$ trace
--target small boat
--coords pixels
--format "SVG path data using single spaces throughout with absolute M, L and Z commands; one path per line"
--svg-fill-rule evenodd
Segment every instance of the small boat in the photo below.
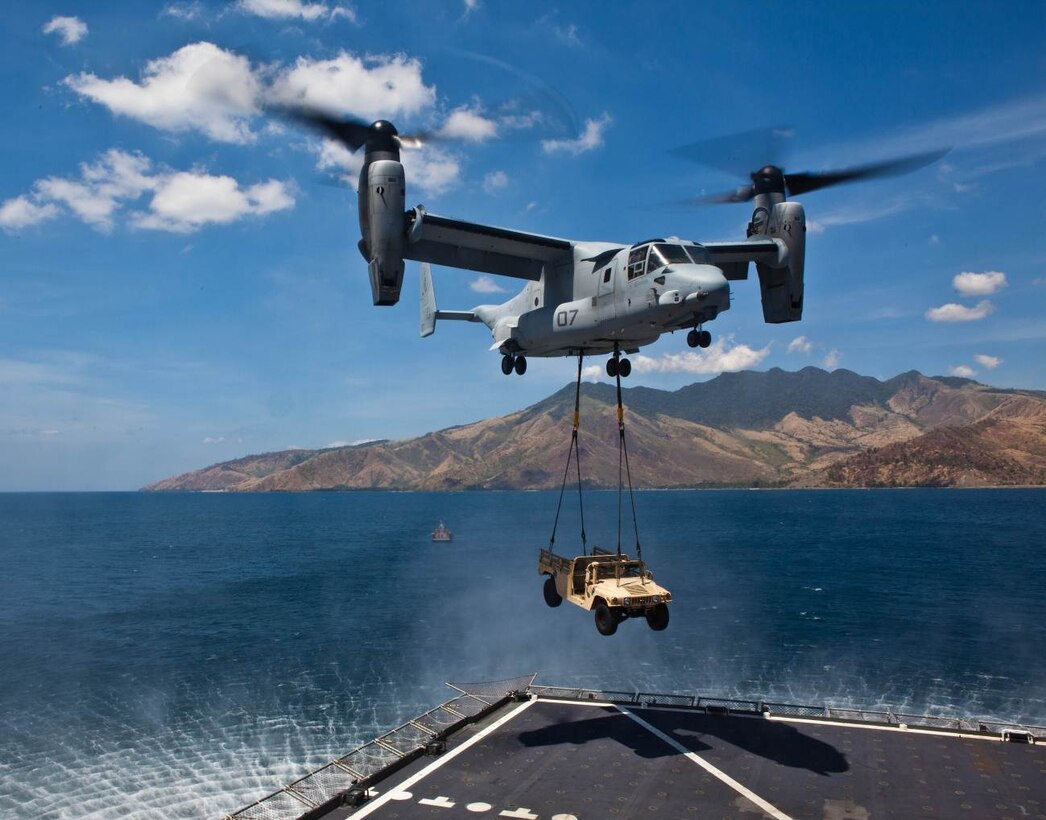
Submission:
M 453 539 L 453 534 L 444 524 L 442 520 L 441 520 L 436 528 L 432 533 L 431 537 L 433 542 L 451 542 Z

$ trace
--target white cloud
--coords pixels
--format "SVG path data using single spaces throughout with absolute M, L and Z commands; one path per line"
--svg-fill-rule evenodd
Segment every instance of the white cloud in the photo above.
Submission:
M 202 18 L 204 14 L 204 10 L 202 4 L 197 0 L 191 0 L 191 2 L 174 2 L 170 3 L 163 8 L 161 14 L 186 21 L 191 21 Z
M 256 101 L 260 92 L 260 84 L 247 59 L 207 42 L 199 42 L 182 47 L 170 55 L 147 62 L 140 84 L 123 76 L 108 81 L 90 73 L 66 76 L 63 83 L 77 93 L 109 108 L 113 113 L 130 117 L 162 130 L 178 132 L 196 130 L 213 139 L 224 142 L 245 143 L 255 139 L 248 125 L 248 117 L 257 112 Z
M 479 143 L 496 138 L 498 134 L 498 123 L 494 120 L 484 117 L 478 108 L 463 107 L 453 110 L 437 133 L 441 138 L 454 139 Z
M 0 206 L 0 228 L 9 231 L 13 231 L 36 224 L 55 217 L 60 213 L 59 208 L 52 203 L 36 204 L 27 197 L 23 195 L 4 201 Z
M 464 0 L 465 12 L 466 16 L 481 7 L 481 3 L 480 0 Z
M 63 204 L 84 222 L 102 231 L 110 231 L 113 226 L 113 216 L 123 200 L 134 199 L 154 186 L 156 180 L 148 175 L 151 169 L 151 162 L 141 154 L 110 149 L 94 164 L 80 164 L 80 179 L 51 177 L 38 181 L 34 187 L 36 197 L 40 200 Z
M 929 243 L 933 246 L 939 246 L 941 242 L 939 235 L 934 234 L 929 237 Z
M 346 18 L 352 22 L 357 22 L 357 15 L 353 9 L 340 6 L 331 7 L 323 3 L 312 3 L 301 0 L 240 0 L 235 6 L 242 11 L 269 19 L 300 19 L 311 22 L 325 18 L 331 20 L 340 17 Z
M 982 354 L 977 354 L 973 357 L 984 369 L 992 370 L 998 367 L 1003 362 L 1003 358 Z
M 595 381 L 601 378 L 604 373 L 603 367 L 599 365 L 584 366 L 581 374 L 581 378 L 586 381 Z
M 57 33 L 61 39 L 63 45 L 70 45 L 80 42 L 88 33 L 88 27 L 83 21 L 76 17 L 60 16 L 55 16 L 42 27 L 43 34 Z
M 925 202 L 925 198 L 915 194 L 905 194 L 889 200 L 861 202 L 844 206 L 826 213 L 820 213 L 816 220 L 807 219 L 807 233 L 822 234 L 830 227 L 864 223 L 883 219 L 905 211 L 914 206 Z
M 813 343 L 807 340 L 805 336 L 801 336 L 792 340 L 787 347 L 787 353 L 801 353 L 808 356 L 812 351 L 813 347 Z
M 980 320 L 994 312 L 994 305 L 988 300 L 983 300 L 972 308 L 954 303 L 950 303 L 937 307 L 928 309 L 925 314 L 925 318 L 934 322 L 963 322 Z
M 603 130 L 613 121 L 608 113 L 604 113 L 598 120 L 586 119 L 583 133 L 577 139 L 559 139 L 543 140 L 541 144 L 545 153 L 568 153 L 574 156 L 596 149 L 603 145 Z
M 483 275 L 469 283 L 469 288 L 474 292 L 486 294 L 494 294 L 506 292 L 505 288 L 501 287 L 492 277 Z
M 415 186 L 430 195 L 436 196 L 454 187 L 460 179 L 460 164 L 453 154 L 431 146 L 424 146 L 416 150 L 404 151 L 401 157 L 408 190 Z
M 348 440 L 335 440 L 325 445 L 325 449 L 355 446 L 366 444 L 378 441 L 378 439 L 368 438 L 362 438 L 364 439 Z
M 279 103 L 306 105 L 328 111 L 371 119 L 412 115 L 432 106 L 435 100 L 435 87 L 423 84 L 420 61 L 401 55 L 369 56 L 363 59 L 341 51 L 335 58 L 322 60 L 299 57 L 295 64 L 279 72 L 270 89 L 272 99 Z
M 506 188 L 509 183 L 509 179 L 506 173 L 501 170 L 496 170 L 485 175 L 482 185 L 485 192 L 489 194 L 493 194 Z
M 965 113 L 928 122 L 900 131 L 889 137 L 878 135 L 874 140 L 822 148 L 822 154 L 830 152 L 842 157 L 866 154 L 882 156 L 906 155 L 916 152 L 937 150 L 943 146 L 953 146 L 956 150 L 997 146 L 1046 136 L 1046 94 L 1005 101 Z M 1004 162 L 979 171 L 987 173 L 1011 166 Z M 947 167 L 942 171 L 946 175 L 952 169 Z
M 226 224 L 250 215 L 260 215 L 292 207 L 295 201 L 287 186 L 278 180 L 271 180 L 244 188 L 234 179 L 228 176 L 216 176 L 195 172 L 180 172 L 159 179 L 147 213 L 138 214 L 133 223 L 138 227 L 185 233 L 194 231 L 207 224 Z
M 0 226 L 9 230 L 57 216 L 64 208 L 85 223 L 103 232 L 113 230 L 116 217 L 124 205 L 135 202 L 148 192 L 154 194 L 146 210 L 132 211 L 130 223 L 138 227 L 189 233 L 209 223 L 227 223 L 246 216 L 262 215 L 292 207 L 295 201 L 291 188 L 286 183 L 272 179 L 243 188 L 231 177 L 209 175 L 202 171 L 180 172 L 154 168 L 150 160 L 142 154 L 110 149 L 94 163 L 81 164 L 79 177 L 49 177 L 36 182 L 31 195 L 18 197 L 0 205 Z
M 416 149 L 404 150 L 401 155 L 408 194 L 415 187 L 429 195 L 437 195 L 454 187 L 460 179 L 460 163 L 453 154 L 430 145 L 424 145 Z M 358 190 L 358 178 L 364 159 L 363 152 L 353 153 L 339 143 L 332 140 L 322 140 L 315 149 L 317 154 L 317 168 L 330 172 L 340 172 L 337 176 Z
M 202 443 L 207 444 L 215 444 L 224 442 L 226 440 L 224 436 L 208 436 L 202 439 Z
M 963 272 L 956 275 L 953 279 L 953 287 L 964 296 L 984 296 L 993 294 L 1007 286 L 1007 282 L 1005 273 L 994 271 L 990 271 L 982 273 Z
M 976 375 L 976 371 L 967 365 L 949 366 L 949 371 L 950 375 L 963 378 L 971 378 Z
M 833 370 L 838 367 L 838 365 L 842 357 L 842 353 L 835 349 L 831 349 L 825 356 L 823 360 L 823 366 L 829 370 Z
M 730 335 L 717 339 L 709 348 L 699 351 L 689 351 L 673 354 L 667 353 L 656 359 L 641 354 L 632 359 L 633 368 L 639 373 L 661 372 L 665 373 L 676 372 L 695 374 L 711 374 L 744 370 L 755 366 L 762 362 L 770 352 L 770 345 L 758 350 L 742 344 L 728 347 L 734 336 Z

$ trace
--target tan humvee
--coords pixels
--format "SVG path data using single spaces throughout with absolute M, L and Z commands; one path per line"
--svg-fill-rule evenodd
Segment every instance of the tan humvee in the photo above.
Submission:
M 564 598 L 583 609 L 594 611 L 596 625 L 599 632 L 605 636 L 614 634 L 620 621 L 630 617 L 645 617 L 653 630 L 665 630 L 669 621 L 668 603 L 673 599 L 670 592 L 654 582 L 653 577 L 641 560 L 634 560 L 623 554 L 619 555 L 595 547 L 590 555 L 571 559 L 559 556 L 546 549 L 540 550 L 538 568 L 539 573 L 547 576 L 544 587 L 545 602 L 552 607 L 559 606 Z

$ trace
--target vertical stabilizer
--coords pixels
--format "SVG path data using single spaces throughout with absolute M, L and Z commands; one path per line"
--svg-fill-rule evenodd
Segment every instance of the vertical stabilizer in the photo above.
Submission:
M 420 334 L 422 338 L 430 336 L 434 333 L 436 318 L 436 306 L 431 272 L 429 263 L 421 263 L 420 268 Z

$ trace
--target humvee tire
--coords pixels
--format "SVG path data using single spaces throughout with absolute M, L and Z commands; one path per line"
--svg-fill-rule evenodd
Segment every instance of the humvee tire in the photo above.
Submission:
M 594 615 L 596 627 L 600 634 L 607 636 L 613 635 L 616 631 L 619 623 L 617 616 L 608 606 L 605 602 L 600 600 L 594 608 Z
M 549 607 L 558 607 L 564 601 L 557 591 L 555 581 L 553 577 L 547 575 L 543 590 L 544 600 Z
M 647 622 L 651 629 L 658 631 L 664 630 L 669 625 L 669 609 L 663 602 L 650 609 L 646 613 Z

